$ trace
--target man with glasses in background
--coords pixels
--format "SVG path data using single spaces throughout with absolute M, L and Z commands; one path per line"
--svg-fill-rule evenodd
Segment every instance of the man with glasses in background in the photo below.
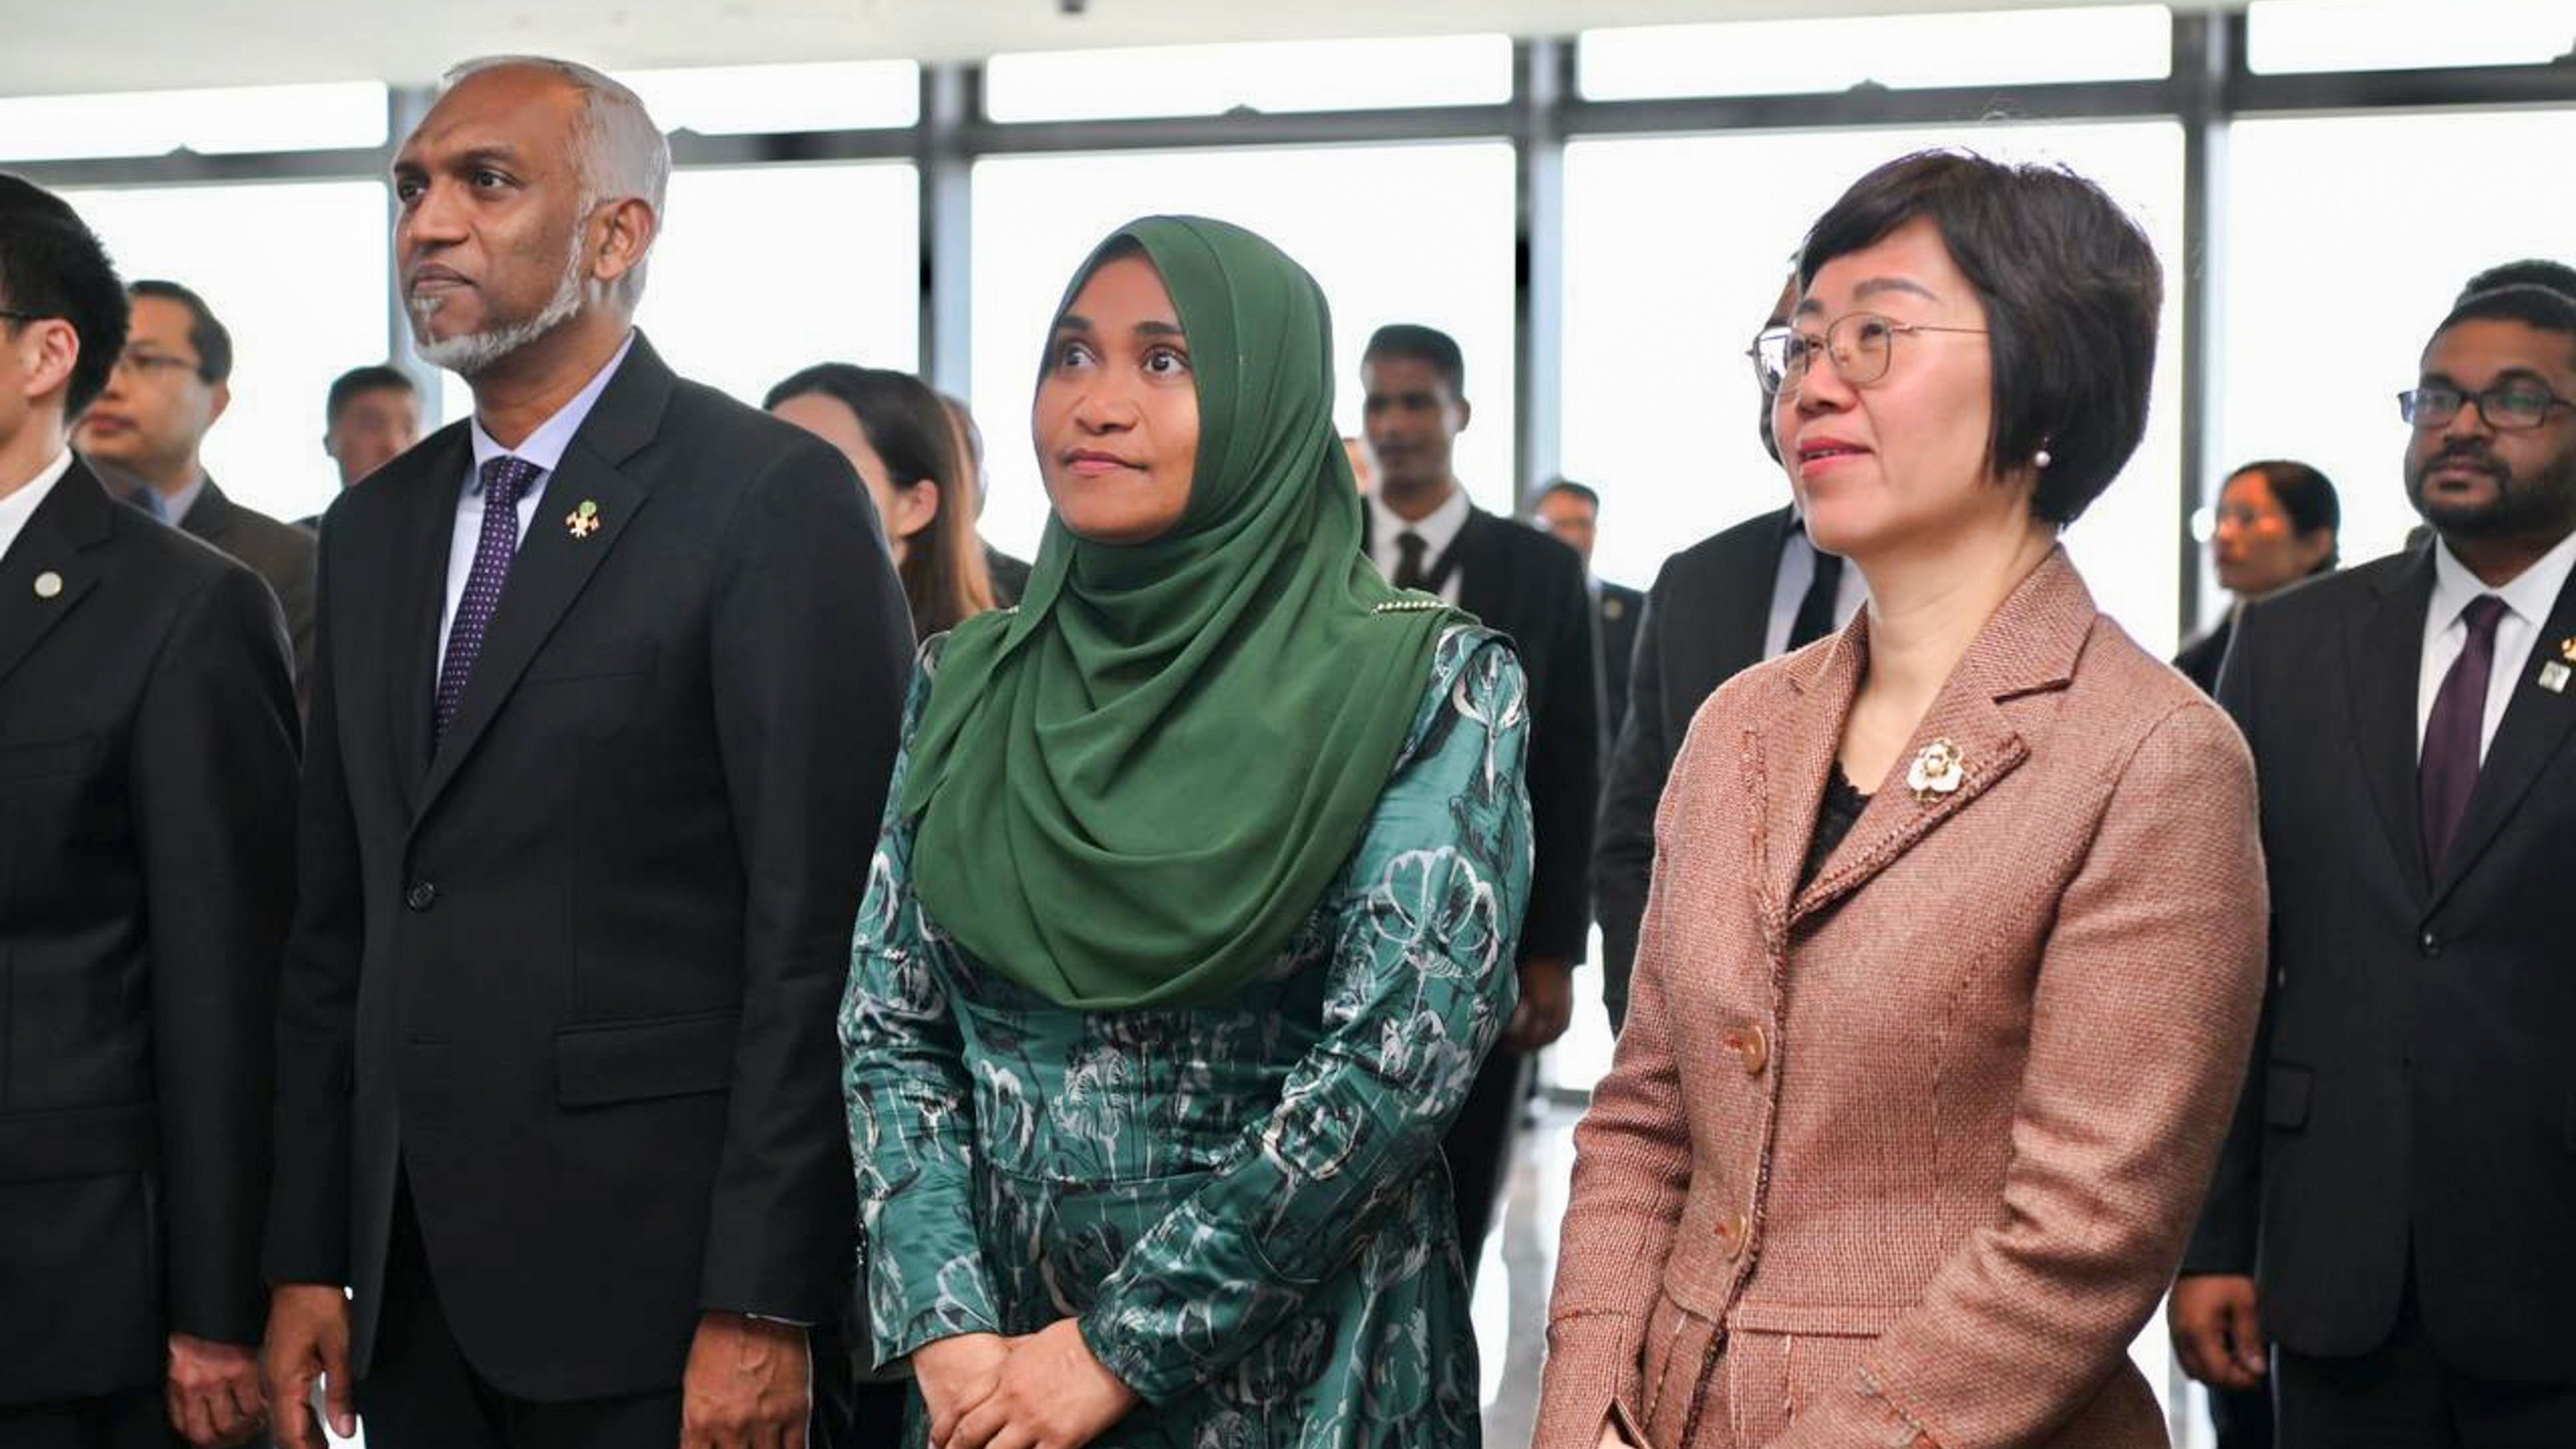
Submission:
M 2576 359 L 2576 295 L 2524 281 L 2465 294 L 2431 337 L 2416 386 L 2401 395 L 2408 497 L 2434 533 L 2423 545 L 2250 606 L 2241 617 L 2217 693 L 2244 731 L 2257 761 L 2273 919 L 2269 996 L 2239 1112 L 2173 1299 L 2170 1322 L 2186 1370 L 2225 1389 L 2275 1379 L 2279 1441 L 2287 1447 L 2576 1445 L 2576 1075 L 2576 942 L 2562 898 L 2576 844 Z
M 132 321 L 127 341 L 104 391 L 80 418 L 74 444 L 111 488 L 145 511 L 203 540 L 255 570 L 274 592 L 285 614 L 293 645 L 299 698 L 312 661 L 316 549 L 312 533 L 234 502 L 206 475 L 201 454 L 204 438 L 229 405 L 233 350 L 229 332 L 198 293 L 173 281 L 141 280 L 129 285 Z

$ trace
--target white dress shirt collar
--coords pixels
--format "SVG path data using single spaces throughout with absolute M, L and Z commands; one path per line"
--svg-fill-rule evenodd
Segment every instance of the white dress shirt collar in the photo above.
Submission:
M 2417 741 L 2419 752 L 2441 685 L 2467 645 L 2467 627 L 2460 615 L 2469 602 L 2488 593 L 2502 600 L 2507 610 L 2497 621 L 2480 737 L 2481 760 L 2494 739 L 2509 706 L 2531 672 L 2537 646 L 2550 643 L 2541 632 L 2576 566 L 2576 533 L 2572 533 L 2514 579 L 2492 589 L 2481 581 L 2438 538 L 2433 545 L 2435 580 L 2426 615 L 2418 670 Z
M 2445 541 L 2434 541 L 2435 582 L 2428 621 L 2436 628 L 2447 629 L 2456 624 L 2462 611 L 2475 597 L 2492 593 L 2502 600 L 2515 617 L 2536 631 L 2546 622 L 2572 571 L 2576 571 L 2576 533 L 2572 533 L 2515 578 L 2501 586 L 2488 586 L 2455 557 Z
M 537 466 L 544 475 L 556 471 L 571 441 L 633 347 L 635 335 L 632 329 L 604 367 L 577 393 L 514 447 L 504 448 L 487 433 L 477 416 L 470 424 L 474 471 L 467 488 L 479 495 L 482 466 L 495 457 L 514 456 Z
M 67 472 L 73 458 L 67 447 L 49 464 L 34 475 L 32 479 L 4 497 L 0 497 L 0 558 L 5 558 L 21 532 L 53 488 Z

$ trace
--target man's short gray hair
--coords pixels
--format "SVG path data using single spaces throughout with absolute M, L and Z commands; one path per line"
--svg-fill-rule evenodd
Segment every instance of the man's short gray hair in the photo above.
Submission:
M 525 55 L 499 55 L 468 60 L 453 67 L 441 78 L 441 95 L 472 76 L 488 71 L 524 67 L 548 72 L 575 88 L 583 98 L 577 162 L 583 189 L 582 209 L 585 213 L 603 203 L 631 198 L 646 201 L 658 221 L 663 217 L 671 163 L 668 141 L 635 92 L 621 82 L 587 65 L 555 58 Z M 631 309 L 640 300 L 646 268 L 642 258 L 617 284 L 616 298 Z

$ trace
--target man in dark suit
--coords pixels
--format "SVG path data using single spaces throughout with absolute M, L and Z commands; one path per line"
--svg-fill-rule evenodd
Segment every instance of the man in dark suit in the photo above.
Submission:
M 1510 1166 L 1511 1146 L 1536 1053 L 1563 1033 L 1571 1016 L 1570 970 L 1583 958 L 1590 921 L 1588 865 L 1599 762 L 1599 672 L 1582 559 L 1540 530 L 1474 508 L 1453 472 L 1454 439 L 1469 421 L 1461 355 L 1454 340 L 1434 329 L 1407 324 L 1381 328 L 1370 340 L 1362 361 L 1366 437 L 1377 466 L 1377 485 L 1367 498 L 1369 552 L 1396 585 L 1437 594 L 1511 636 L 1529 681 L 1532 728 L 1526 775 L 1533 816 L 1534 870 L 1519 946 L 1520 1003 L 1501 1043 L 1489 1058 L 1445 1144 L 1471 1278 Z
M 301 819 L 299 903 L 280 1007 L 278 1174 L 267 1251 L 275 1295 L 264 1362 L 287 1444 L 319 1447 L 305 1401 L 319 1375 L 344 1426 L 355 1398 L 376 1448 L 796 1444 L 826 1418 L 811 1401 L 847 1371 L 833 1328 L 853 1276 L 856 1226 L 833 1021 L 893 754 L 912 637 L 901 591 L 856 478 L 834 449 L 670 371 L 630 324 L 669 171 L 667 146 L 631 90 L 584 66 L 516 58 L 461 67 L 397 155 L 395 252 L 419 351 L 472 384 L 475 410 L 334 501 L 323 530 L 321 633 Z
M 266 1300 L 257 1251 L 266 1189 L 276 976 L 291 909 L 295 723 L 282 625 L 271 595 L 246 568 L 114 501 L 68 449 L 66 419 L 102 388 L 122 345 L 128 303 L 99 244 L 66 204 L 16 177 L 0 177 L 0 1066 L 0 1446 L 168 1444 L 173 1427 L 197 1443 L 237 1442 L 263 1419 L 255 1354 Z
M 2576 296 L 2523 284 L 2464 297 L 2434 333 L 2404 407 L 2413 427 L 2404 462 L 2409 498 L 2436 534 L 2423 546 L 2252 604 L 2240 615 L 2218 694 L 2248 736 L 2259 777 L 2275 951 L 2266 1008 L 2240 1109 L 2173 1299 L 2171 1322 L 2186 1369 L 2226 1388 L 2259 1382 L 2269 1340 L 2281 1444 L 2312 1446 L 2576 1445 L 2576 1075 L 2576 963 L 2562 903 L 2576 844 L 2576 320 Z
M 1867 601 L 1860 574 L 1811 546 L 1793 507 L 1781 507 L 1730 527 L 1668 558 L 1646 596 L 1634 650 L 1622 727 L 1610 752 L 1595 848 L 1595 893 L 1604 946 L 1603 998 L 1614 1032 L 1622 1022 L 1654 855 L 1654 815 L 1673 762 L 1697 710 L 1728 678 L 1764 660 L 1838 631 Z M 1796 298 L 1794 283 L 1781 294 L 1764 328 L 1782 327 Z M 1757 412 L 1761 445 L 1778 462 L 1766 403 Z
M 1630 663 L 1646 597 L 1641 591 L 1601 579 L 1591 569 L 1601 504 L 1598 492 L 1581 483 L 1559 478 L 1542 490 L 1532 506 L 1533 522 L 1575 550 L 1584 563 L 1596 624 L 1596 649 L 1603 681 L 1601 744 L 1605 752 L 1616 739 L 1625 714 Z
M 206 475 L 201 456 L 204 437 L 229 405 L 233 349 L 230 334 L 197 292 L 173 282 L 146 279 L 129 286 L 132 319 L 126 346 L 101 395 L 81 417 L 74 442 L 110 487 L 146 511 L 194 535 L 254 569 L 276 594 L 289 624 L 300 691 L 312 661 L 315 543 L 310 532 L 235 503 Z

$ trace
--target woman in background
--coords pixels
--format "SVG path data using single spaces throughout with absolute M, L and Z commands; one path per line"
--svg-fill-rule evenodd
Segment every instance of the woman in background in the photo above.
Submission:
M 873 499 L 910 605 L 917 640 L 941 633 L 996 605 L 974 523 L 976 503 L 973 483 L 959 454 L 954 427 L 937 393 L 911 375 L 839 362 L 807 367 L 771 389 L 763 405 L 769 412 L 830 442 L 850 460 Z
M 2332 572 L 2338 562 L 2339 500 L 2333 483 L 2316 467 L 2290 460 L 2266 460 L 2241 466 L 2222 486 L 2211 542 L 2211 556 L 2218 583 L 2234 597 L 2218 624 L 2183 649 L 2173 663 L 2205 691 L 2214 694 L 2237 614 L 2243 606 L 2307 578 Z

